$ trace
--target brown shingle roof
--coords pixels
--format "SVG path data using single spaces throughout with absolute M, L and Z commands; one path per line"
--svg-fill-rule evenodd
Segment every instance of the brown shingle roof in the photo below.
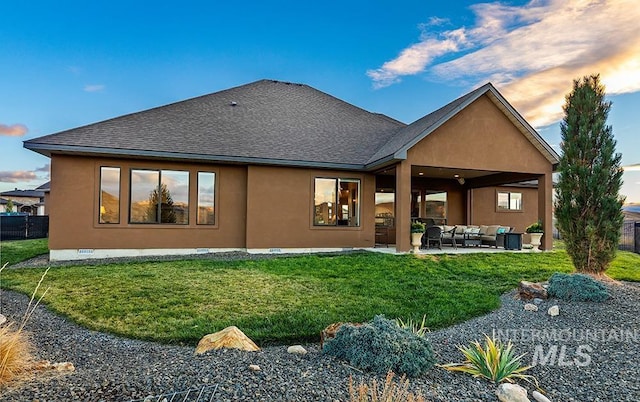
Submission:
M 255 82 L 203 96 L 26 141 L 25 147 L 46 155 L 58 151 L 116 154 L 244 162 L 265 162 L 304 165 L 339 165 L 361 167 L 404 124 L 385 116 L 366 111 L 306 85 L 267 80 Z

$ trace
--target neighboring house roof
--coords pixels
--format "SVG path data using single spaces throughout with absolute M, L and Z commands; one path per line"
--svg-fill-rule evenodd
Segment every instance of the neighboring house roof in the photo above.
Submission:
M 46 192 L 50 191 L 50 181 L 47 182 L 35 188 L 37 189 L 34 190 L 38 190 L 41 191 Z
M 227 162 L 372 170 L 398 160 L 406 159 L 406 151 L 439 127 L 485 93 L 552 164 L 558 164 L 559 156 L 492 86 L 488 83 L 409 125 L 383 115 L 369 112 L 306 85 L 267 80 L 256 82 L 187 100 L 30 140 L 24 142 L 25 147 L 48 156 L 52 153 L 69 153 Z
M 40 198 L 44 197 L 44 191 L 32 190 L 20 190 L 16 189 L 14 190 L 6 191 L 0 193 L 0 196 L 7 197 L 17 197 L 36 198 Z

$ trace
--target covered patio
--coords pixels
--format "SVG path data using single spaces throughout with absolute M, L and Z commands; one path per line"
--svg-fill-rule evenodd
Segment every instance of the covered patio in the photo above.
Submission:
M 522 232 L 532 223 L 540 221 L 544 228 L 552 228 L 552 175 L 560 157 L 492 86 L 482 91 L 470 94 L 418 121 L 408 128 L 402 145 L 397 145 L 384 167 L 376 169 L 376 244 L 385 237 L 378 233 L 387 232 L 386 244 L 394 244 L 398 252 L 410 251 L 410 227 L 412 220 L 419 218 L 433 220 L 435 224 L 458 225 L 498 225 L 509 226 L 516 232 Z M 552 248 L 552 236 L 544 236 L 541 248 L 547 250 Z

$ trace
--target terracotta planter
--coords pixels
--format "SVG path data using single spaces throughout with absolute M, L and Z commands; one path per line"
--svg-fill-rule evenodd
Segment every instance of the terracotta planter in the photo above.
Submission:
M 422 244 L 422 240 L 421 240 L 424 233 L 411 233 L 411 243 L 414 248 L 414 250 L 413 248 L 414 253 L 418 253 L 421 245 Z

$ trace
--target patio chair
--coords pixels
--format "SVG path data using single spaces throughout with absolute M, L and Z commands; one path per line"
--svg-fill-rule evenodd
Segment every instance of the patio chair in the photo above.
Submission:
M 442 231 L 442 244 L 451 244 L 455 250 L 456 248 L 457 250 L 457 245 L 455 235 L 456 226 L 454 226 L 450 228 L 452 229 Z M 445 226 L 446 230 L 447 226 Z
M 435 226 L 431 226 L 426 228 L 425 233 L 423 236 L 423 245 L 426 245 L 426 248 L 429 249 L 431 243 L 437 244 L 439 249 L 442 249 L 442 228 Z

